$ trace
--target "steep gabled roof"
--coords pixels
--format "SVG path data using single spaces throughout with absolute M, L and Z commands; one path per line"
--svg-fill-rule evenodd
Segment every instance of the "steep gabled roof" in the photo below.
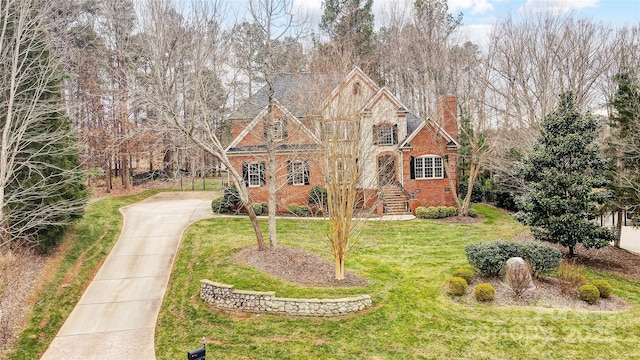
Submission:
M 420 120 L 420 124 L 414 129 L 400 145 L 399 148 L 409 147 L 411 142 L 419 132 L 428 125 L 435 127 L 439 134 L 443 136 L 447 142 L 446 145 L 448 147 L 459 147 L 459 143 L 446 131 L 441 126 L 431 119 L 429 117 L 426 121 L 416 118 Z
M 256 115 L 253 119 L 229 145 L 225 151 L 228 152 L 237 152 L 235 150 L 240 143 L 255 127 L 258 124 L 262 121 L 267 114 L 267 106 L 264 106 Z M 281 110 L 286 118 L 294 122 L 298 127 L 301 130 L 308 136 L 310 140 L 317 144 L 321 142 L 320 141 L 313 132 L 306 127 L 300 120 L 278 101 L 274 99 L 274 106 Z
M 291 113 L 294 117 L 302 117 L 314 113 L 326 99 L 326 94 L 337 87 L 343 79 L 343 74 L 282 74 L 277 76 L 273 83 L 273 98 Z M 232 120 L 237 119 L 253 119 L 264 109 L 268 103 L 269 97 L 268 98 L 269 85 L 265 84 L 262 88 L 252 95 L 228 117 Z

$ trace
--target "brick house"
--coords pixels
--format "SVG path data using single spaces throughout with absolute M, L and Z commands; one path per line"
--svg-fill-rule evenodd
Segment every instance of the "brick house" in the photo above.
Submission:
M 323 185 L 326 173 L 318 160 L 322 158 L 323 142 L 329 141 L 326 134 L 329 127 L 334 141 L 345 141 L 357 136 L 363 154 L 356 160 L 359 176 L 358 188 L 362 191 L 363 204 L 377 207 L 378 214 L 415 212 L 417 206 L 455 206 L 455 201 L 450 186 L 457 186 L 457 171 L 446 172 L 446 168 L 457 169 L 457 123 L 456 100 L 450 96 L 439 99 L 436 105 L 436 119 L 423 120 L 410 112 L 387 88 L 378 86 L 357 66 L 347 76 L 329 75 L 281 75 L 272 86 L 273 146 L 276 151 L 276 179 L 278 211 L 285 211 L 289 204 L 307 204 L 307 195 L 313 184 Z M 233 165 L 243 176 L 253 202 L 266 202 L 268 198 L 265 173 L 268 162 L 267 156 L 265 119 L 269 112 L 266 86 L 254 94 L 229 117 L 233 140 L 226 151 Z M 340 107 L 340 115 L 335 114 Z

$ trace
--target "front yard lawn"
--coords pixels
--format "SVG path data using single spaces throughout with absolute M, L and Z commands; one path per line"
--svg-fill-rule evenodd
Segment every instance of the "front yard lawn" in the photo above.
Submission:
M 218 218 L 201 221 L 190 228 L 185 234 L 156 327 L 156 354 L 158 359 L 177 359 L 206 341 L 208 356 L 218 359 L 415 359 L 426 358 L 511 359 L 549 359 L 640 358 L 640 295 L 637 282 L 592 271 L 588 272 L 589 280 L 604 278 L 612 284 L 615 295 L 622 296 L 634 306 L 627 312 L 594 312 L 527 307 L 501 307 L 489 304 L 463 305 L 451 301 L 443 291 L 443 285 L 454 269 L 467 265 L 464 246 L 471 242 L 512 238 L 525 229 L 505 214 L 489 206 L 477 206 L 478 213 L 487 218 L 483 223 L 460 225 L 417 220 L 408 222 L 370 222 L 364 235 L 368 240 L 362 249 L 347 259 L 346 268 L 369 280 L 369 285 L 360 288 L 342 289 L 301 287 L 278 280 L 249 266 L 235 263 L 231 257 L 242 248 L 255 245 L 255 239 L 248 220 L 239 218 Z M 292 318 L 264 315 L 229 314 L 213 311 L 198 298 L 201 278 L 234 285 L 239 289 L 276 291 L 279 297 L 339 297 L 366 293 L 372 296 L 375 307 L 363 314 L 341 318 Z M 279 244 L 308 249 L 330 260 L 329 255 L 316 238 L 326 224 L 292 219 L 278 220 Z

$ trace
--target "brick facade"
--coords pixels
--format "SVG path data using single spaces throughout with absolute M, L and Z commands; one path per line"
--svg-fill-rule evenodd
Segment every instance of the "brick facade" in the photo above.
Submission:
M 402 104 L 386 88 L 379 88 L 357 67 L 335 90 L 327 108 L 331 107 L 341 90 L 349 93 L 344 97 L 352 100 L 359 108 L 361 142 L 370 154 L 359 161 L 363 174 L 361 190 L 367 206 L 375 206 L 381 181 L 394 186 L 399 183 L 410 198 L 409 206 L 412 213 L 417 206 L 454 206 L 456 201 L 450 188 L 457 185 L 457 125 L 456 98 L 449 96 L 439 99 L 436 104 L 438 126 L 431 122 L 426 122 L 410 114 Z M 274 113 L 274 118 L 284 119 L 286 138 L 276 144 L 279 150 L 276 157 L 277 197 L 278 211 L 285 212 L 289 204 L 307 205 L 307 194 L 314 184 L 323 185 L 323 175 L 318 162 L 322 157 L 319 128 L 313 120 L 300 115 L 296 116 L 283 105 L 278 104 Z M 227 152 L 234 167 L 242 174 L 243 163 L 262 163 L 267 171 L 267 157 L 263 142 L 265 108 L 253 118 L 232 118 L 232 134 L 235 139 Z M 424 155 L 445 156 L 449 164 L 446 178 L 412 179 L 411 160 Z M 308 168 L 308 184 L 290 185 L 288 168 L 291 161 L 303 161 Z M 394 144 L 381 144 L 374 139 L 377 126 L 393 126 Z M 267 202 L 268 190 L 265 182 L 259 186 L 249 186 L 249 193 L 253 202 Z M 380 180 L 379 173 L 384 163 L 381 158 L 388 160 L 395 158 L 395 173 L 391 179 Z

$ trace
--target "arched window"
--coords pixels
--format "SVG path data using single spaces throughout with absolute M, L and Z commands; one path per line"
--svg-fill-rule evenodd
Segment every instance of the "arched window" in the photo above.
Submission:
M 445 177 L 445 172 L 443 166 L 443 162 L 441 157 L 436 155 L 425 155 L 417 157 L 411 157 L 411 179 L 439 179 Z

